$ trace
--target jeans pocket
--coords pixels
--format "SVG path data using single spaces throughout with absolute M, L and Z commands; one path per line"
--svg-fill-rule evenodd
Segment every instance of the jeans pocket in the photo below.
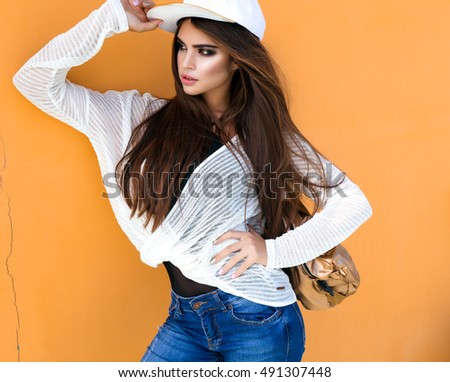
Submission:
M 168 315 L 170 316 L 172 312 L 176 309 L 176 301 L 172 299 L 169 306 L 168 311 Z
M 280 308 L 253 302 L 244 298 L 237 298 L 229 302 L 228 309 L 230 316 L 237 322 L 249 325 L 262 325 L 270 323 L 281 317 L 281 310 Z

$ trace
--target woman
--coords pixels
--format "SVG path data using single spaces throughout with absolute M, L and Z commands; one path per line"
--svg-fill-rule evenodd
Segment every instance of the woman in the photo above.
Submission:
M 105 182 L 121 191 L 109 198 L 119 224 L 141 254 L 142 261 L 151 266 L 166 265 L 172 288 L 169 315 L 143 356 L 142 361 L 301 361 L 306 339 L 303 320 L 285 268 L 306 262 L 342 242 L 372 215 L 371 207 L 361 190 L 335 166 L 328 162 L 297 129 L 289 114 L 275 65 L 261 42 L 265 27 L 265 21 L 257 0 L 187 0 L 182 4 L 155 7 L 140 0 L 109 0 L 69 31 L 56 37 L 28 61 L 14 77 L 14 84 L 30 101 L 47 113 L 67 123 L 88 136 L 96 152 Z M 99 93 L 67 81 L 66 75 L 70 68 L 86 62 L 98 52 L 106 38 L 129 30 L 137 32 L 152 31 L 158 27 L 174 33 L 172 68 L 177 96 L 170 100 L 158 99 L 148 93 L 140 94 L 136 91 Z M 291 230 L 295 217 L 303 206 L 298 197 L 308 195 L 315 203 L 312 219 Z

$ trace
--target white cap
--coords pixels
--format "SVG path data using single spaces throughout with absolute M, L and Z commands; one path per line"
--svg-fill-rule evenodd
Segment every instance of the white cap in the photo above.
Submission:
M 148 19 L 160 19 L 165 22 L 159 28 L 173 33 L 177 30 L 177 24 L 180 19 L 187 17 L 196 17 L 205 18 L 218 21 L 236 23 L 244 27 L 262 40 L 266 25 L 265 19 L 257 0 L 184 0 L 183 3 L 176 3 L 154 7 L 147 12 Z

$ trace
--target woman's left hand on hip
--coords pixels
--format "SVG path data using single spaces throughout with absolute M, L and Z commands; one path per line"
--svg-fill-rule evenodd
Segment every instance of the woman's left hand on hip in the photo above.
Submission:
M 253 264 L 258 264 L 267 265 L 267 252 L 265 240 L 260 234 L 255 231 L 251 225 L 247 224 L 249 231 L 227 231 L 214 241 L 213 244 L 216 245 L 225 240 L 235 239 L 240 240 L 226 247 L 212 258 L 211 263 L 213 264 L 218 262 L 233 252 L 238 252 L 219 270 L 218 274 L 222 275 L 226 273 L 242 260 L 245 260 L 232 276 L 232 278 L 237 278 Z

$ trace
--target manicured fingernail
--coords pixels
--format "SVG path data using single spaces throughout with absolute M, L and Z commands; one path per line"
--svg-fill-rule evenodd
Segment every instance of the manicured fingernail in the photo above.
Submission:
M 216 239 L 211 243 L 216 244 L 217 243 L 217 239 Z
M 222 269 L 221 268 L 218 272 L 218 275 L 223 275 L 224 274 L 224 270 Z
M 164 21 L 161 21 L 158 25 L 158 27 L 162 25 L 163 23 L 164 25 Z
M 231 279 L 235 279 L 237 277 L 236 274 L 233 274 L 231 277 Z
M 210 264 L 212 264 L 216 263 L 216 258 L 212 258 L 214 259 L 211 259 Z
M 137 0 L 133 0 L 133 4 L 134 6 L 138 6 L 139 5 L 139 1 Z

